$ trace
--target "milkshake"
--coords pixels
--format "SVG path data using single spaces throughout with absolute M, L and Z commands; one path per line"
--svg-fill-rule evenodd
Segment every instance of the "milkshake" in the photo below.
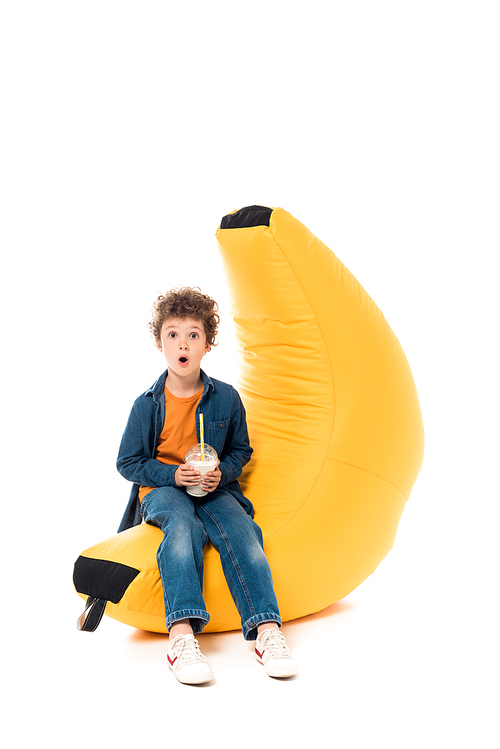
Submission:
M 197 444 L 190 448 L 185 457 L 185 463 L 191 466 L 200 473 L 202 477 L 210 471 L 216 470 L 218 463 L 218 457 L 216 451 L 210 446 L 204 443 L 204 461 L 202 457 L 201 444 Z M 201 483 L 197 486 L 186 487 L 187 493 L 194 497 L 201 497 L 206 496 L 207 492 L 202 488 Z

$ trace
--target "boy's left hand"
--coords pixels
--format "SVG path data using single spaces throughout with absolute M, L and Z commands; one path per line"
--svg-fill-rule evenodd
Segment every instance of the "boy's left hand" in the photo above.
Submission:
M 218 466 L 215 470 L 209 472 L 202 478 L 201 483 L 203 489 L 208 492 L 212 492 L 216 489 L 220 482 L 221 478 L 221 472 Z

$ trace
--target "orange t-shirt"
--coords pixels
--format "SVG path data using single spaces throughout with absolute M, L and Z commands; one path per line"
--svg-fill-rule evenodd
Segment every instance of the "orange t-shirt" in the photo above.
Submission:
M 175 396 L 165 386 L 165 419 L 159 442 L 155 451 L 155 458 L 165 464 L 178 465 L 184 463 L 184 457 L 188 450 L 198 442 L 196 430 L 195 411 L 203 393 L 203 387 L 194 395 L 187 398 Z M 152 487 L 141 486 L 139 492 L 140 502 L 151 491 Z

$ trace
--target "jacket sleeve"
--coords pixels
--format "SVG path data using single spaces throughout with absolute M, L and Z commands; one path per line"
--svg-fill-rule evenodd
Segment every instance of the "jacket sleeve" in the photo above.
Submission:
M 177 466 L 164 464 L 151 456 L 151 435 L 154 426 L 142 403 L 141 397 L 135 402 L 129 417 L 121 442 L 116 465 L 119 473 L 126 479 L 140 485 L 152 487 L 175 486 L 174 476 Z
M 222 486 L 238 479 L 242 472 L 243 467 L 248 463 L 254 450 L 250 446 L 249 438 L 246 419 L 246 413 L 240 397 L 236 390 L 233 390 L 233 399 L 231 417 L 229 426 L 224 445 L 220 458 L 221 481 L 220 484 Z

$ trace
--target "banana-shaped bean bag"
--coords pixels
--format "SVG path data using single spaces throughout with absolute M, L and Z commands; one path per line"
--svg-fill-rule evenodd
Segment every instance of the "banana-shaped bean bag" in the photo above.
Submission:
M 413 378 L 402 348 L 377 306 L 336 256 L 304 226 L 284 210 L 251 205 L 224 217 L 216 234 L 227 275 L 242 363 L 239 389 L 246 408 L 253 456 L 239 483 L 255 508 L 255 519 L 261 527 L 283 621 L 314 613 L 344 597 L 372 573 L 393 545 L 400 517 L 422 463 L 424 438 L 421 414 Z M 89 603 L 82 627 L 92 629 L 105 607 L 107 615 L 137 627 L 158 632 L 166 632 L 161 583 L 155 555 L 161 538 L 161 530 L 143 523 L 83 552 L 75 566 L 75 588 Z M 240 628 L 239 617 L 225 582 L 217 552 L 211 547 L 205 550 L 204 596 L 212 619 L 204 631 L 222 631 Z

